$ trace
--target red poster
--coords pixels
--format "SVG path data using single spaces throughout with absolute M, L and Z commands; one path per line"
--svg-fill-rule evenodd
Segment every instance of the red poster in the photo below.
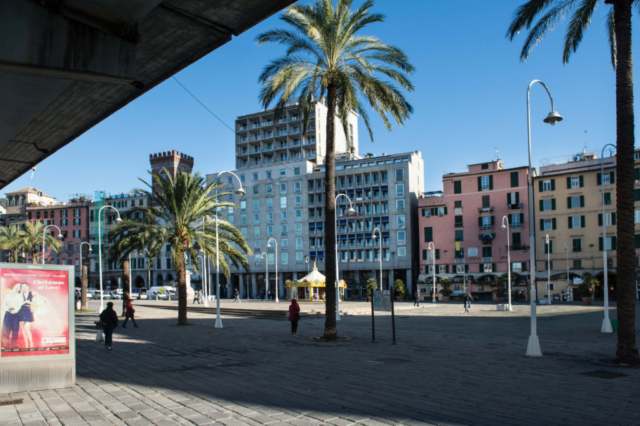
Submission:
M 0 309 L 2 332 L 0 340 L 1 351 L 0 357 L 8 357 L 63 354 L 69 354 L 69 272 L 59 270 L 12 269 L 1 269 L 0 274 Z

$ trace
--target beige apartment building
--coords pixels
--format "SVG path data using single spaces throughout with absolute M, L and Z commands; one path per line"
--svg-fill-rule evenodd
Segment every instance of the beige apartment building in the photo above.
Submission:
M 610 296 L 615 299 L 617 267 L 616 190 L 616 156 L 604 158 L 604 175 L 601 175 L 601 159 L 595 155 L 582 152 L 567 163 L 540 167 L 539 174 L 534 180 L 537 297 L 541 300 L 547 299 L 547 280 L 550 272 L 550 292 L 552 299 L 561 300 L 568 293 L 572 300 L 580 300 L 577 287 L 584 272 L 590 272 L 602 282 L 603 276 L 603 251 L 606 244 L 607 251 L 607 265 Z M 640 206 L 636 209 L 636 233 L 640 233 Z M 602 217 L 602 182 L 604 184 L 605 218 Z M 603 240 L 603 220 L 606 225 L 607 238 Z M 636 189 L 636 207 L 638 202 L 639 189 Z M 640 163 L 638 153 L 636 151 L 636 163 Z M 602 288 L 596 296 L 602 297 Z M 640 189 L 640 179 L 635 185 Z M 636 177 L 640 172 L 637 167 Z M 550 240 L 547 245 L 547 234 Z

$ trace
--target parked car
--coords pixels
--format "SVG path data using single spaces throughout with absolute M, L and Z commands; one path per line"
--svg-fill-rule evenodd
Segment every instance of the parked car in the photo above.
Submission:
M 147 289 L 145 288 L 133 288 L 132 291 L 132 298 L 135 299 L 148 299 Z
M 122 299 L 122 295 L 121 295 L 116 291 L 112 291 L 108 294 L 110 294 L 110 298 L 114 300 L 118 300 Z

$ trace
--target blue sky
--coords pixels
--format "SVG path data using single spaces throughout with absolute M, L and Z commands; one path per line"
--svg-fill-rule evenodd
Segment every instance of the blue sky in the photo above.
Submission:
M 443 173 L 466 171 L 466 165 L 493 159 L 496 148 L 507 168 L 526 164 L 526 88 L 533 79 L 544 80 L 553 94 L 556 108 L 566 119 L 554 127 L 542 123 L 551 106 L 542 86 L 532 88 L 532 131 L 534 168 L 542 161 L 572 155 L 582 150 L 586 139 L 588 151 L 598 152 L 605 143 L 615 143 L 615 74 L 610 64 L 603 17 L 609 6 L 601 5 L 578 51 L 567 66 L 561 63 L 564 26 L 560 26 L 537 47 L 526 64 L 518 61 L 525 33 L 512 42 L 507 41 L 505 34 L 515 10 L 524 0 L 509 0 L 440 2 L 419 0 L 377 0 L 373 10 L 386 15 L 386 23 L 373 25 L 362 32 L 404 49 L 417 69 L 411 78 L 416 89 L 407 96 L 415 111 L 404 127 L 387 132 L 379 119 L 373 119 L 375 143 L 371 144 L 361 122 L 360 133 L 360 152 L 378 154 L 421 150 L 425 164 L 425 190 L 441 190 Z M 138 176 L 148 180 L 149 153 L 175 149 L 195 157 L 195 170 L 208 174 L 234 168 L 234 134 L 203 109 L 174 80 L 169 79 L 98 125 L 40 164 L 33 178 L 29 172 L 1 191 L 6 192 L 33 185 L 65 202 L 74 193 L 92 194 L 97 189 L 114 194 L 140 187 Z M 275 15 L 178 74 L 177 78 L 231 127 L 237 116 L 260 110 L 258 76 L 266 63 L 284 52 L 280 46 L 257 46 L 254 37 L 265 29 L 283 26 Z

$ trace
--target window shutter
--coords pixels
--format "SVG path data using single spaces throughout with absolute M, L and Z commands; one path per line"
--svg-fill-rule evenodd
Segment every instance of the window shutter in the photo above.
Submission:
M 635 247 L 636 249 L 640 249 L 640 234 L 636 234 L 634 235 L 635 239 Z M 637 168 L 636 170 L 638 170 Z
M 617 220 L 616 216 L 617 216 L 616 212 L 613 212 L 612 215 L 612 225 L 616 225 Z
M 539 211 L 542 211 L 540 212 L 544 211 L 543 206 L 543 200 L 539 200 Z
M 543 183 L 541 179 L 539 182 L 539 192 L 543 192 Z
M 603 237 L 599 237 L 599 251 L 603 251 Z
M 581 188 L 584 187 L 584 179 L 583 175 L 580 175 L 579 178 L 579 185 Z
M 520 213 L 520 221 L 521 227 L 524 222 L 524 213 Z
M 522 270 L 523 272 L 527 271 L 527 266 L 526 262 L 522 262 Z
M 572 217 L 568 217 L 568 228 L 570 229 L 574 228 L 572 226 Z
M 491 175 L 489 175 L 489 189 L 492 190 L 493 190 L 493 176 Z
M 507 205 L 510 205 L 511 203 L 511 193 L 507 193 Z
M 552 210 L 556 210 L 556 200 L 555 198 L 551 200 Z
M 615 183 L 615 171 L 611 171 L 613 172 L 610 172 L 610 183 L 613 184 Z
M 540 219 L 540 230 L 543 231 L 544 229 L 544 220 L 542 219 Z
M 601 227 L 603 223 L 603 219 L 602 214 L 598 214 L 598 226 L 600 226 Z
M 446 265 L 445 268 L 446 273 L 449 274 L 449 265 Z
M 436 260 L 439 260 L 440 258 L 440 249 L 436 249 L 435 252 L 436 250 Z
M 478 177 L 477 179 L 478 187 L 478 191 L 482 191 L 482 186 L 481 177 Z
M 425 227 L 424 230 L 424 235 L 425 241 L 426 243 L 431 242 L 433 241 L 432 228 L 433 227 Z
M 602 182 L 601 173 L 597 173 L 597 185 L 602 185 Z
M 614 236 L 612 238 L 611 236 L 612 246 L 612 250 L 617 250 L 617 238 L 618 237 Z
M 512 188 L 520 186 L 519 185 L 519 176 L 517 171 L 513 172 L 511 172 L 511 186 Z
M 507 216 L 508 220 L 508 224 L 511 225 L 512 223 L 512 215 L 510 214 L 508 215 Z
M 469 265 L 467 264 L 465 264 L 465 272 L 468 273 L 469 271 Z
M 436 216 L 437 214 L 437 209 L 435 208 L 431 208 L 431 216 Z
M 640 168 L 634 168 L 634 178 L 635 180 L 639 180 L 640 178 Z
M 422 260 L 427 260 L 427 251 L 428 250 L 424 249 L 422 251 Z
M 491 216 L 491 225 L 495 225 L 495 216 Z
M 493 272 L 497 272 L 496 265 L 495 263 L 492 263 L 492 268 Z
M 567 197 L 567 205 L 570 210 L 572 207 L 571 197 Z
M 580 207 L 584 207 L 585 206 L 584 197 L 582 194 L 580 197 Z
M 581 227 L 584 228 L 586 227 L 586 218 L 583 214 L 581 217 Z
M 556 230 L 556 218 L 552 218 L 552 229 L 555 230 Z
M 634 201 L 640 201 L 640 189 L 634 189 Z
M 566 179 L 567 183 L 567 189 L 570 189 L 571 187 L 571 183 L 572 179 L 571 177 L 567 177 Z
M 555 179 L 551 179 L 551 190 L 554 191 L 555 191 Z
M 516 192 L 515 195 L 516 200 L 516 204 L 519 204 L 520 202 L 519 196 L 519 192 Z
M 481 227 L 482 227 L 482 217 L 478 217 L 478 226 Z
M 447 215 L 447 208 L 445 205 L 444 210 L 444 214 Z

